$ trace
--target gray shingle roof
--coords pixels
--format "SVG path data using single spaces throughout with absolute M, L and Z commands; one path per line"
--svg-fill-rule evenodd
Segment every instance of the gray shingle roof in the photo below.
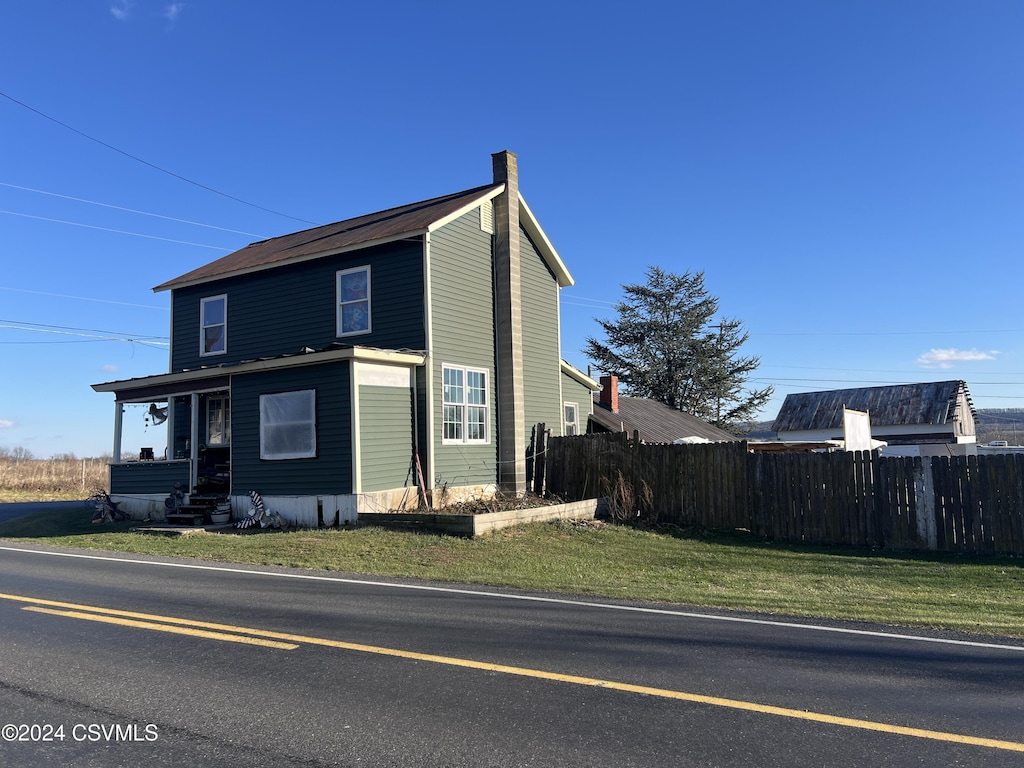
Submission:
M 677 410 L 657 401 L 643 398 L 618 397 L 619 410 L 614 412 L 602 405 L 597 393 L 594 397 L 594 410 L 591 418 L 601 430 L 613 432 L 626 431 L 630 433 L 638 430 L 642 441 L 656 443 L 669 443 L 675 440 L 688 437 L 700 437 L 714 442 L 735 441 L 736 437 L 687 413 Z
M 841 428 L 843 406 L 855 410 L 868 412 L 872 426 L 931 424 L 946 424 L 952 420 L 956 409 L 959 394 L 963 391 L 973 414 L 974 409 L 964 380 L 860 388 L 788 394 L 772 427 L 777 432 Z

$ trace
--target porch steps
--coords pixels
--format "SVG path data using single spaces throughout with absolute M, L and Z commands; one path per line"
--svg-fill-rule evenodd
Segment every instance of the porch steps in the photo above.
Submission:
M 197 526 L 202 526 L 205 517 L 210 511 L 209 505 L 201 504 L 188 504 L 180 506 L 177 512 L 169 513 L 166 514 L 166 521 L 170 524 Z

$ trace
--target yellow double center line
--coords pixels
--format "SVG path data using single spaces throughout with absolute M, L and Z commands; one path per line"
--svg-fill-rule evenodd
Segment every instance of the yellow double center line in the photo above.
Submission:
M 251 628 L 90 606 L 0 593 L 0 599 L 28 603 L 24 610 L 106 623 L 287 650 L 297 649 L 302 644 L 328 647 L 552 681 L 601 688 L 796 719 L 864 730 L 1024 753 L 1024 743 L 907 727 L 724 698 L 525 668 L 320 638 Z

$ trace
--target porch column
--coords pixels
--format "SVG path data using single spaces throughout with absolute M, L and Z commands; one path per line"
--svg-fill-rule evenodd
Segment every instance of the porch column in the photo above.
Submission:
M 167 420 L 165 421 L 166 431 L 164 459 L 171 460 L 175 458 L 174 451 L 174 431 L 173 427 L 174 423 L 174 397 L 170 396 L 167 400 Z
M 200 399 L 198 393 L 191 393 L 190 454 L 190 492 L 197 487 L 198 481 L 198 462 L 199 440 L 199 416 Z
M 123 423 L 124 407 L 122 402 L 115 400 L 114 433 L 114 437 L 112 457 L 112 463 L 121 463 L 121 450 Z

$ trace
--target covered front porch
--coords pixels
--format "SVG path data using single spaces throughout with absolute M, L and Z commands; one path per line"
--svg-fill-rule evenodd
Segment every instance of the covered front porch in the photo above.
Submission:
M 98 391 L 113 391 L 115 395 L 113 458 L 110 467 L 110 493 L 132 516 L 160 518 L 164 511 L 164 500 L 178 490 L 186 500 L 225 500 L 231 496 L 231 406 L 229 377 L 221 375 L 186 381 L 160 382 L 161 376 L 97 385 Z M 146 444 L 135 445 L 141 438 Z

